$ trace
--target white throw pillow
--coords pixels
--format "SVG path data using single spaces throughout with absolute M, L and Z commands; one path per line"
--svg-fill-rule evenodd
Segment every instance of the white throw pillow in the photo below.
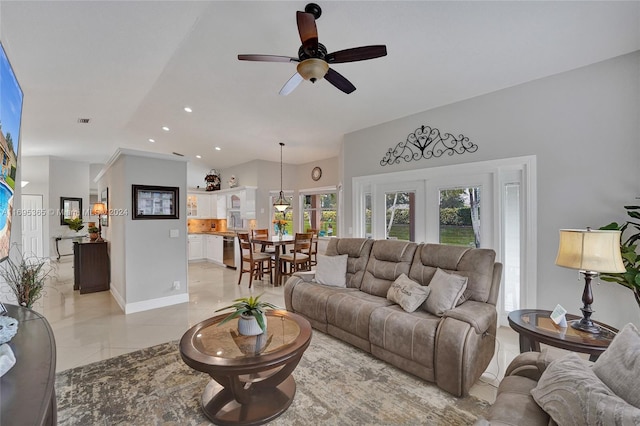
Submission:
M 329 256 L 317 254 L 317 261 L 315 273 L 315 282 L 326 285 L 340 287 L 346 287 L 346 277 L 348 254 L 333 256 Z
M 430 292 L 429 296 L 424 303 L 423 308 L 427 311 L 438 316 L 442 316 L 444 312 L 455 307 L 457 302 L 463 294 L 467 286 L 468 278 L 454 274 L 450 274 L 438 268 L 429 284 Z
M 427 298 L 430 291 L 429 287 L 420 285 L 420 284 L 410 279 L 406 274 L 402 273 L 394 282 L 390 287 L 387 293 L 387 299 L 400 305 L 406 312 L 414 312 Z

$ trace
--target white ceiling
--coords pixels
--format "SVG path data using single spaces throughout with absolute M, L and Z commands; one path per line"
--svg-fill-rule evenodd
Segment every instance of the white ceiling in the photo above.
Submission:
M 387 44 L 388 56 L 374 60 L 332 65 L 358 88 L 348 96 L 322 80 L 314 85 L 305 81 L 286 98 L 277 93 L 295 71 L 295 63 L 268 63 L 237 61 L 239 52 L 296 56 L 300 44 L 294 13 L 308 2 L 188 1 L 4 1 L 0 1 L 0 36 L 25 94 L 21 142 L 23 156 L 50 155 L 98 163 L 105 162 L 118 147 L 166 153 L 179 152 L 205 167 L 223 168 L 255 159 L 279 161 L 279 141 L 285 142 L 284 162 L 298 164 L 337 156 L 343 134 L 426 110 L 611 58 L 640 49 L 640 2 L 472 2 L 320 1 L 323 13 L 317 23 L 319 39 L 330 52 L 363 45 Z M 77 124 L 78 118 L 91 118 L 90 124 Z M 185 105 L 194 109 L 190 114 L 183 111 Z M 166 124 L 171 132 L 160 130 Z

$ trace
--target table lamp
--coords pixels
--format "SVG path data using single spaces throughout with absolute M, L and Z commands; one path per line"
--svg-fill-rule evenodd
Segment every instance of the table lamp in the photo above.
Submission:
M 92 215 L 97 215 L 98 217 L 99 229 L 99 235 L 97 239 L 95 240 L 98 242 L 103 242 L 104 240 L 102 239 L 101 232 L 101 216 L 107 214 L 107 211 L 105 203 L 99 202 L 93 204 L 91 212 Z
M 578 270 L 584 275 L 585 284 L 582 296 L 583 307 L 581 309 L 584 318 L 572 322 L 571 326 L 575 329 L 598 335 L 600 328 L 591 320 L 593 297 L 590 281 L 600 273 L 618 273 L 626 271 L 621 255 L 620 246 L 621 231 L 611 230 L 592 230 L 588 228 L 585 230 L 561 229 L 556 265 Z

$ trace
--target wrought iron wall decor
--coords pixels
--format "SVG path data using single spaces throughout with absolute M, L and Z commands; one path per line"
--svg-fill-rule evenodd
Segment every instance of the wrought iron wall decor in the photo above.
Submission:
M 412 133 L 408 135 L 406 141 L 398 143 L 394 148 L 390 148 L 380 162 L 380 166 L 395 164 L 399 164 L 401 159 L 407 162 L 423 159 L 438 158 L 445 154 L 451 156 L 455 154 L 462 154 L 466 152 L 472 153 L 477 151 L 478 147 L 475 143 L 470 142 L 468 138 L 461 134 L 456 138 L 452 134 L 448 133 L 441 134 L 438 129 L 423 125 Z

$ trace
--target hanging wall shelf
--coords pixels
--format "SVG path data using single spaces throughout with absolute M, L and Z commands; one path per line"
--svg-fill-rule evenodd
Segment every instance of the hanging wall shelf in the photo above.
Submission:
M 412 133 L 408 135 L 406 141 L 398 143 L 394 148 L 390 148 L 380 162 L 380 166 L 395 164 L 399 164 L 402 160 L 407 162 L 440 157 L 445 154 L 451 156 L 455 154 L 462 154 L 466 152 L 474 153 L 479 147 L 462 134 L 456 138 L 452 134 L 448 133 L 441 134 L 438 129 L 423 125 Z

